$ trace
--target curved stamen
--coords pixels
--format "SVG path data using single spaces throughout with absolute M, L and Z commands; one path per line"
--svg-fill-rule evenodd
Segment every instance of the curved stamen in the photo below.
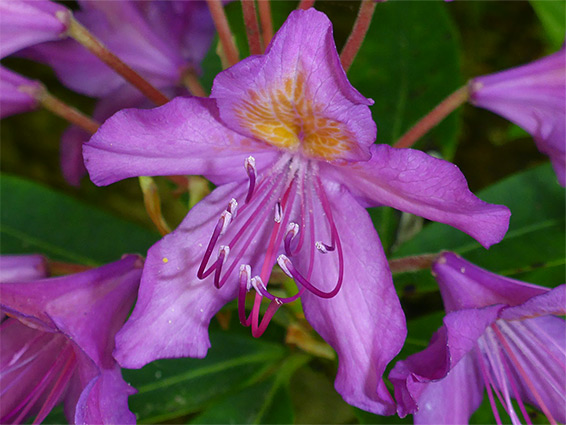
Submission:
M 306 279 L 302 275 L 294 266 L 289 258 L 283 254 L 278 257 L 277 261 L 282 270 L 290 277 L 294 279 L 299 284 L 307 289 L 314 294 L 322 298 L 331 298 L 335 296 L 340 290 L 343 278 L 342 274 L 339 275 L 338 281 L 334 288 L 329 292 L 325 292 L 317 288 L 313 285 Z
M 201 263 L 197 272 L 197 276 L 199 279 L 203 279 L 209 275 L 216 266 L 216 261 L 205 273 L 205 269 L 207 265 L 215 245 L 221 235 L 223 235 L 232 219 L 232 214 L 228 210 L 222 211 L 222 213 L 216 225 L 208 245 Z
M 328 245 L 320 241 L 317 241 L 315 244 L 316 249 L 323 254 L 334 251 L 335 249 L 335 247 L 334 242 L 332 245 Z
M 276 223 L 280 223 L 282 219 L 283 213 L 282 207 L 280 202 L 279 201 L 275 204 L 274 213 L 274 220 Z
M 248 193 L 245 202 L 248 203 L 251 199 L 253 195 L 255 187 L 257 176 L 257 170 L 255 164 L 255 159 L 253 156 L 249 156 L 245 161 L 244 166 L 249 178 L 249 184 Z
M 220 278 L 222 267 L 226 261 L 230 251 L 230 246 L 221 245 L 219 249 L 219 253 L 218 258 L 215 264 L 215 268 L 214 283 L 215 287 L 218 288 L 222 287 L 225 282 L 222 282 L 222 286 L 220 283 Z
M 250 326 L 249 319 L 245 316 L 245 303 L 247 291 L 248 293 L 251 288 L 251 266 L 242 264 L 240 267 L 239 281 L 238 304 L 238 311 L 240 323 L 244 326 Z
M 236 213 L 238 206 L 238 202 L 235 200 L 237 199 L 232 198 L 229 203 L 227 210 L 231 215 L 232 213 L 232 221 L 235 217 L 236 219 Z
M 263 282 L 260 276 L 256 276 L 251 279 L 250 284 L 259 294 L 268 299 L 275 302 L 280 305 L 292 302 L 296 300 L 304 293 L 305 289 L 304 287 L 299 289 L 299 291 L 294 295 L 290 297 L 277 297 L 273 295 L 268 291 L 266 286 Z
M 290 222 L 287 227 L 286 235 L 285 236 L 284 241 L 285 251 L 288 257 L 293 255 L 291 248 L 291 242 L 292 242 L 299 231 L 299 225 L 293 222 Z

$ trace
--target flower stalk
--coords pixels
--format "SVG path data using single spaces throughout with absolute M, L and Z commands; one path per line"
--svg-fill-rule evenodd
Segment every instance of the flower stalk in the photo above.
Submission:
M 93 135 L 97 130 L 100 124 L 75 108 L 69 105 L 52 95 L 44 88 L 37 90 L 33 87 L 29 94 L 36 98 L 39 103 L 46 109 L 58 116 L 80 127 Z M 19 90 L 27 92 L 26 86 L 21 86 Z
M 250 52 L 251 55 L 258 55 L 263 53 L 263 48 L 260 33 L 255 3 L 255 0 L 241 0 L 243 15 Z
M 239 54 L 236 46 L 234 40 L 223 6 L 220 0 L 206 0 L 217 31 L 218 33 L 223 52 L 230 67 L 239 61 Z
M 268 46 L 273 36 L 273 26 L 271 14 L 270 0 L 260 0 L 258 3 L 258 10 L 261 28 L 262 37 L 264 48 Z
M 162 105 L 170 101 L 167 97 L 105 47 L 103 43 L 86 28 L 71 16 L 67 33 L 71 37 L 82 45 L 106 64 L 113 69 L 131 84 L 139 90 L 148 98 L 157 105 Z
M 208 95 L 204 88 L 199 81 L 194 69 L 190 68 L 183 73 L 182 78 L 182 82 L 185 87 L 189 90 L 192 95 L 202 97 L 207 97 Z
M 363 0 L 351 33 L 347 40 L 345 45 L 340 55 L 340 60 L 345 71 L 347 72 L 359 50 L 369 28 L 375 9 L 377 3 L 373 0 Z
M 453 111 L 466 102 L 469 98 L 469 89 L 467 85 L 465 85 L 451 94 L 418 122 L 399 139 L 393 146 L 396 148 L 408 148 L 410 147 L 429 131 L 438 124 Z
M 429 269 L 438 256 L 438 254 L 423 254 L 425 255 L 412 256 L 391 260 L 389 262 L 390 269 L 392 273 L 396 273 L 411 272 L 425 269 Z
M 163 236 L 171 232 L 171 229 L 162 215 L 160 198 L 158 189 L 152 177 L 142 176 L 138 178 L 143 195 L 145 208 L 152 221 L 156 226 L 161 235 Z
M 300 5 L 299 3 L 298 9 L 306 10 L 314 6 L 315 0 L 301 0 Z

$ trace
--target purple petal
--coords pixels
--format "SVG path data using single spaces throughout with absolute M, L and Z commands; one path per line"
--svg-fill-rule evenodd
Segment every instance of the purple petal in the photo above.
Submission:
M 348 403 L 377 414 L 390 415 L 395 413 L 394 403 L 382 379 L 382 375 L 387 365 L 402 347 L 406 334 L 406 327 L 403 313 L 393 285 L 387 262 L 378 236 L 367 213 L 351 196 L 347 191 L 335 185 L 327 188 L 333 215 L 344 250 L 344 281 L 339 293 L 335 297 L 328 299 L 320 298 L 306 291 L 302 298 L 306 318 L 315 329 L 338 353 L 339 365 L 335 385 L 336 389 Z M 327 254 L 316 253 L 312 283 L 326 291 L 331 290 L 337 280 L 338 270 L 336 261 L 326 261 Z M 325 219 L 321 211 L 315 211 L 315 223 L 324 223 Z
M 442 381 L 427 383 L 419 401 L 419 409 L 414 415 L 414 424 L 467 424 L 472 414 L 482 402 L 484 385 L 481 373 L 471 352 L 459 362 Z
M 204 357 L 209 347 L 208 326 L 211 319 L 221 307 L 236 296 L 239 269 L 232 270 L 231 277 L 221 289 L 215 289 L 212 275 L 202 281 L 197 278 L 197 272 L 212 234 L 221 214 L 227 207 L 231 198 L 242 199 L 248 187 L 236 184 L 228 184 L 218 188 L 191 209 L 184 220 L 175 231 L 167 235 L 149 250 L 145 265 L 137 303 L 127 323 L 117 335 L 115 357 L 123 367 L 138 368 L 158 358 L 184 357 Z M 254 262 L 256 255 L 259 259 L 264 253 L 267 241 L 261 230 L 238 264 Z M 235 252 L 228 257 L 227 267 Z M 227 237 L 232 233 L 228 226 Z
M 566 98 L 565 48 L 563 47 L 560 51 L 532 63 L 497 73 L 473 79 L 470 84 L 471 102 L 475 105 L 489 110 L 504 117 L 518 125 L 527 131 L 533 136 L 540 151 L 548 155 L 553 163 L 561 184 L 565 185 L 564 172 L 566 165 Z
M 176 98 L 164 106 L 151 110 L 127 110 L 119 112 L 107 121 L 83 148 L 86 167 L 93 182 L 99 185 L 105 185 L 128 177 L 141 176 L 191 174 L 202 174 L 217 184 L 230 181 L 245 180 L 247 175 L 244 169 L 244 161 L 246 157 L 253 154 L 260 169 L 270 165 L 277 155 L 276 151 L 265 149 L 265 146 L 246 138 L 226 128 L 217 118 L 216 104 L 213 100 L 197 98 Z
M 63 6 L 47 0 L 10 0 L 0 2 L 0 58 L 4 57 L 26 47 L 42 42 L 62 38 L 67 28 L 67 22 L 71 13 Z
M 469 234 L 486 247 L 500 241 L 507 231 L 510 213 L 506 206 L 490 204 L 482 201 L 469 191 L 465 178 L 456 166 L 446 161 L 434 158 L 420 151 L 409 149 L 396 149 L 386 145 L 372 145 L 371 150 L 372 156 L 369 161 L 336 167 L 327 166 L 326 170 L 330 179 L 344 183 L 352 193 L 368 206 L 378 206 L 385 205 L 421 216 L 428 219 L 448 224 Z
M 141 74 L 153 85 L 161 88 L 177 85 L 180 80 L 181 72 L 184 62 L 181 55 L 169 41 L 156 36 L 135 2 L 129 1 L 103 2 L 99 1 L 81 1 L 82 10 L 75 13 L 75 18 L 103 42 L 108 48 L 122 60 Z M 47 43 L 28 49 L 24 52 L 26 56 L 50 65 L 64 84 L 75 91 L 95 97 L 102 97 L 110 94 L 124 84 L 123 78 L 83 47 L 73 40 L 65 40 L 57 42 Z
M 369 158 L 368 147 L 375 141 L 376 129 L 368 106 L 374 102 L 365 98 L 349 83 L 341 66 L 332 35 L 332 24 L 324 14 L 313 9 L 293 11 L 274 38 L 263 56 L 251 57 L 218 74 L 214 82 L 211 97 L 216 98 L 222 120 L 234 130 L 280 148 L 301 149 L 308 156 L 330 160 L 364 160 Z
M 465 310 L 449 313 L 444 319 L 444 324 L 433 337 L 428 347 L 423 351 L 410 356 L 405 360 L 398 362 L 390 373 L 389 377 L 395 388 L 395 397 L 398 403 L 398 412 L 403 417 L 420 409 L 422 394 L 426 391 L 428 383 L 443 379 L 451 374 L 458 362 L 472 351 L 487 327 L 497 319 L 502 306 L 493 306 L 483 309 Z
M 38 102 L 32 94 L 41 90 L 41 84 L 35 81 L 30 80 L 0 66 L 0 118 L 4 118 L 8 116 L 24 112 L 32 111 L 38 107 Z
M 90 138 L 90 134 L 84 130 L 76 126 L 70 126 L 63 134 L 61 138 L 60 151 L 60 156 L 61 168 L 63 176 L 68 183 L 74 186 L 79 186 L 82 178 L 86 173 L 86 169 L 83 162 L 82 148 L 84 143 Z
M 467 308 L 474 308 L 483 307 L 495 304 L 504 304 L 513 306 L 521 304 L 533 297 L 547 293 L 550 289 L 504 277 L 487 271 L 465 260 L 453 253 L 443 253 L 436 261 L 432 269 L 440 288 L 446 312 Z
M 136 424 L 136 416 L 128 409 L 128 396 L 136 392 L 134 388 L 129 385 L 122 379 L 119 367 L 115 366 L 114 368 L 103 370 L 100 375 L 91 381 L 83 390 L 77 403 L 75 412 L 74 421 L 75 424 Z
M 63 332 L 81 348 L 99 366 L 110 367 L 113 363 L 111 356 L 113 345 L 112 335 L 116 333 L 125 319 L 134 300 L 141 273 L 141 265 L 139 256 L 127 256 L 123 260 L 78 274 L 23 283 L 0 283 L 1 307 L 27 322 L 31 321 L 47 330 L 51 329 Z M 76 315 L 80 310 L 82 314 Z
M 563 284 L 545 293 L 531 298 L 522 304 L 515 307 L 511 307 L 504 310 L 501 315 L 501 318 L 507 320 L 518 320 L 546 315 L 566 315 L 566 285 Z
M 47 277 L 47 263 L 45 257 L 33 254 L 35 255 L 4 255 L 0 256 L 0 282 L 3 283 L 33 280 Z

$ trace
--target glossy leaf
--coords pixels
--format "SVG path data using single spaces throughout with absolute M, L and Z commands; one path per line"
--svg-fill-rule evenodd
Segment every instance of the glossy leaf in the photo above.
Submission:
M 2 175 L 0 182 L 0 201 L 2 205 L 0 220 L 0 251 L 5 254 L 34 253 L 41 253 L 54 260 L 96 265 L 117 260 L 126 253 L 138 253 L 145 256 L 147 249 L 159 239 L 159 235 L 142 227 L 85 204 L 38 184 L 30 182 L 14 176 Z
M 348 75 L 353 85 L 364 95 L 376 101 L 371 110 L 378 127 L 377 143 L 391 144 L 448 95 L 464 83 L 461 79 L 459 69 L 458 37 L 446 9 L 446 5 L 440 2 L 387 2 L 378 4 L 370 29 Z M 459 122 L 457 114 L 453 114 L 416 144 L 419 149 L 440 151 L 444 157 L 450 159 L 455 152 Z

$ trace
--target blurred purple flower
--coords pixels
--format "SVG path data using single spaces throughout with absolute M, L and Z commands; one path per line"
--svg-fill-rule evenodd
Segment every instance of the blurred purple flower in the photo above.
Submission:
M 74 17 L 94 34 L 114 53 L 156 87 L 170 96 L 189 95 L 182 82 L 186 72 L 199 72 L 201 62 L 209 48 L 214 34 L 214 26 L 205 1 L 138 1 L 128 0 L 116 1 L 78 0 L 82 10 L 74 12 Z M 148 107 L 153 106 L 138 90 L 130 85 L 119 75 L 73 39 L 57 40 L 63 36 L 66 26 L 54 15 L 57 14 L 64 21 L 64 13 L 70 13 L 64 6 L 45 0 L 35 1 L 1 0 L 0 7 L 1 26 L 0 39 L 1 52 L 5 55 L 13 53 L 48 64 L 52 67 L 63 84 L 77 92 L 100 99 L 93 114 L 95 119 L 102 122 L 118 110 L 128 107 Z M 82 160 L 82 145 L 91 135 L 76 126 L 71 126 L 61 137 L 61 164 L 63 175 L 70 184 L 77 185 L 86 172 Z M 23 112 L 27 109 L 22 108 L 11 113 Z
M 489 110 L 506 118 L 521 127 L 532 135 L 539 150 L 549 156 L 562 187 L 566 184 L 566 63 L 565 50 L 563 46 L 560 51 L 532 63 L 490 75 L 474 78 L 469 84 L 471 101 L 474 105 Z
M 93 181 L 102 186 L 128 177 L 150 175 L 203 174 L 219 187 L 191 210 L 178 229 L 150 248 L 135 311 L 117 338 L 116 357 L 123 366 L 137 368 L 157 358 L 188 356 L 203 357 L 209 348 L 208 325 L 213 315 L 227 302 L 238 296 L 240 318 L 258 337 L 280 305 L 301 298 L 307 320 L 339 354 L 336 388 L 349 403 L 379 414 L 393 414 L 396 408 L 382 380 L 383 369 L 401 348 L 407 330 L 382 246 L 364 206 L 388 205 L 460 228 L 487 246 L 500 240 L 508 227 L 509 211 L 505 207 L 485 203 L 470 193 L 464 177 L 454 165 L 414 150 L 373 145 L 377 131 L 368 106 L 373 104 L 349 84 L 337 54 L 330 21 L 323 13 L 313 9 L 292 12 L 264 54 L 247 58 L 216 76 L 210 99 L 180 97 L 155 110 L 125 110 L 110 118 L 84 147 L 85 163 Z M 279 299 L 266 289 L 275 262 L 298 283 L 297 295 Z M 256 297 L 250 318 L 245 313 L 246 292 L 255 288 Z M 271 301 L 260 324 L 259 309 L 263 297 Z
M 42 89 L 41 83 L 33 81 L 24 77 L 1 66 L 0 67 L 0 118 L 4 118 L 8 116 L 33 110 L 38 107 L 38 103 L 33 93 Z
M 35 414 L 35 423 L 42 422 L 55 405 L 64 400 L 66 417 L 73 423 L 135 423 L 135 416 L 128 410 L 127 397 L 136 391 L 122 380 L 120 370 L 111 354 L 114 347 L 114 336 L 126 318 L 135 299 L 143 262 L 139 257 L 132 255 L 114 263 L 78 274 L 46 279 L 30 280 L 29 270 L 38 266 L 39 258 L 2 257 L 2 266 L 7 265 L 13 271 L 19 267 L 22 273 L 21 279 L 9 273 L 9 280 L 0 282 L 0 309 L 11 317 L 1 323 L 2 344 L 0 350 L 0 383 L 1 390 L 0 423 L 21 423 L 27 418 Z
M 32 45 L 65 37 L 65 33 L 68 27 L 67 23 L 71 13 L 66 7 L 48 0 L 0 0 L 0 59 L 24 48 Z
M 399 415 L 403 417 L 413 412 L 415 424 L 459 424 L 468 423 L 470 416 L 480 406 L 485 387 L 497 422 L 502 423 L 496 405 L 496 397 L 515 424 L 520 423 L 522 414 L 527 423 L 531 423 L 525 408 L 525 402 L 541 409 L 551 423 L 565 423 L 566 387 L 566 327 L 564 319 L 554 316 L 566 314 L 566 284 L 550 289 L 514 280 L 488 272 L 451 253 L 444 253 L 433 266 L 433 273 L 438 281 L 447 314 L 443 325 L 434 335 L 428 348 L 397 363 L 388 377 L 394 383 Z M 512 397 L 516 400 L 520 413 L 512 404 Z

